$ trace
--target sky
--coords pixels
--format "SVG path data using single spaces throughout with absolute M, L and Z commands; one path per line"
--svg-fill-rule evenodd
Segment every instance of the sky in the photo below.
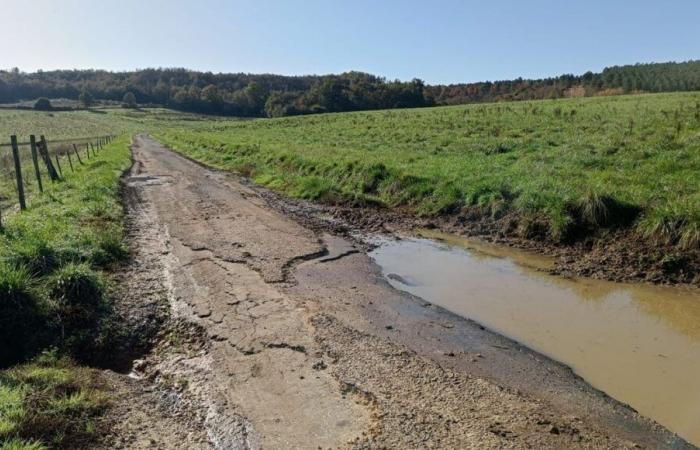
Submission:
M 602 70 L 605 66 L 644 62 L 682 61 L 700 58 L 700 0 L 560 0 L 490 1 L 454 0 L 143 0 L 0 0 L 0 15 L 3 25 L 0 40 L 0 68 L 19 67 L 23 71 L 96 68 L 110 70 L 131 70 L 150 67 L 184 67 L 198 71 L 268 73 L 293 75 L 338 73 L 355 69 L 394 79 L 420 78 L 432 84 L 551 76 Z

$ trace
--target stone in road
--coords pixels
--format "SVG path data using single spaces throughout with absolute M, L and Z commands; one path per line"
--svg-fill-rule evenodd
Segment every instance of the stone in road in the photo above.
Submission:
M 522 348 L 508 354 L 500 344 L 478 353 L 453 348 L 456 339 L 440 333 L 455 329 L 479 334 L 480 345 L 511 342 L 444 312 L 429 310 L 422 301 L 396 291 L 383 281 L 368 257 L 343 238 L 311 231 L 273 208 L 258 191 L 225 174 L 208 169 L 178 155 L 146 137 L 137 136 L 133 146 L 135 164 L 126 183 L 139 192 L 141 213 L 149 216 L 165 247 L 163 283 L 169 289 L 172 314 L 200 326 L 209 343 L 205 353 L 189 354 L 160 363 L 159 376 L 169 379 L 186 379 L 185 389 L 206 410 L 206 424 L 212 444 L 219 448 L 609 448 L 668 445 L 674 438 L 669 433 L 588 387 L 559 366 Z M 521 381 L 525 368 L 543 381 Z M 548 377 L 560 379 L 547 389 Z M 498 375 L 509 371 L 520 376 Z

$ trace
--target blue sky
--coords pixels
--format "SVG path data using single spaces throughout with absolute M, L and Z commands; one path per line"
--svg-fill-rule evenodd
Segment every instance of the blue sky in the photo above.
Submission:
M 361 70 L 391 78 L 410 79 L 417 76 L 431 83 L 442 83 L 546 76 L 599 70 L 608 65 L 676 60 L 700 59 L 700 0 L 670 0 L 502 1 L 436 0 L 431 1 L 235 0 L 0 0 L 0 10 L 3 21 L 0 51 L 2 68 L 18 67 L 24 70 L 67 68 L 96 68 L 119 70 L 152 67 L 185 67 L 203 71 L 296 74 L 319 74 Z

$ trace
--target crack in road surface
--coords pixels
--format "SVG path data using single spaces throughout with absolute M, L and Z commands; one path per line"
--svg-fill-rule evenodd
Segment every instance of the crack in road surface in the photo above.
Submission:
M 568 400 L 581 400 L 581 407 L 543 397 L 545 388 L 518 384 L 507 377 L 490 381 L 473 375 L 491 375 L 482 369 L 473 369 L 468 352 L 452 351 L 449 336 L 444 343 L 436 333 L 472 330 L 485 348 L 486 368 L 509 364 L 513 372 L 535 367 L 530 351 L 502 351 L 509 341 L 434 308 L 424 308 L 425 302 L 392 289 L 381 277 L 369 258 L 346 239 L 328 234 L 318 235 L 268 205 L 256 190 L 180 156 L 148 138 L 137 135 L 133 147 L 135 169 L 130 182 L 145 200 L 143 210 L 167 247 L 166 263 L 172 315 L 201 327 L 208 342 L 203 351 L 162 360 L 150 371 L 161 380 L 186 379 L 181 390 L 200 404 L 211 443 L 218 448 L 608 448 L 667 445 L 673 438 L 664 430 L 584 385 L 560 366 L 548 361 L 531 376 L 567 378 L 549 390 L 568 394 Z M 451 354 L 450 364 L 437 356 Z M 447 323 L 452 327 L 434 327 L 432 323 Z

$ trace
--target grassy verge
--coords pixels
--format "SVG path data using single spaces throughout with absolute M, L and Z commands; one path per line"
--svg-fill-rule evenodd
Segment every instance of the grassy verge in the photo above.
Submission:
M 77 367 L 67 359 L 85 360 L 106 345 L 110 306 L 106 294 L 108 282 L 101 271 L 124 256 L 126 251 L 122 242 L 122 210 L 118 199 L 119 178 L 130 162 L 126 138 L 120 138 L 104 148 L 96 157 L 77 165 L 74 173 L 64 171 L 64 181 L 47 184 L 43 195 L 33 194 L 28 210 L 4 218 L 4 228 L 0 234 L 0 367 L 9 368 L 0 373 L 0 448 L 41 448 L 41 444 L 59 448 L 68 442 L 78 443 L 90 437 L 92 426 L 88 417 L 98 413 L 103 405 L 90 370 Z M 51 348 L 62 357 L 41 355 L 42 350 Z M 33 362 L 20 364 L 33 358 Z
M 651 240 L 687 247 L 698 247 L 700 239 L 700 93 L 683 93 L 509 103 L 422 109 L 349 113 L 250 121 L 183 121 L 178 124 L 151 122 L 151 132 L 158 139 L 189 156 L 216 167 L 251 175 L 254 181 L 296 197 L 332 202 L 381 205 L 406 208 L 422 216 L 476 211 L 489 218 L 516 217 L 516 233 L 565 241 L 620 227 L 633 229 Z

